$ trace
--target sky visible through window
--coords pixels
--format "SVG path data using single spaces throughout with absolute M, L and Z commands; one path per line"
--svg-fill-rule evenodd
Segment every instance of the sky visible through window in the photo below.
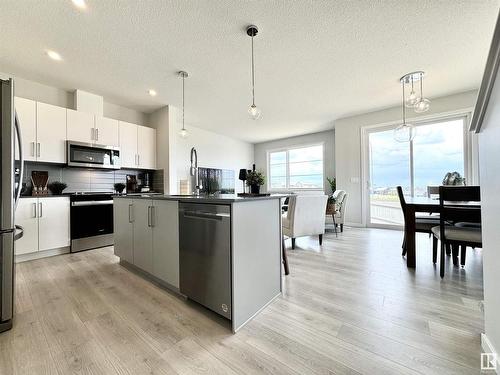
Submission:
M 269 181 L 271 189 L 284 189 L 288 188 L 293 189 L 312 189 L 316 188 L 323 189 L 323 145 L 310 146 L 274 152 L 269 153 Z
M 464 176 L 464 146 L 463 119 L 458 119 L 450 121 L 417 126 L 417 134 L 413 142 L 414 182 L 416 196 L 423 196 L 427 194 L 427 186 L 433 186 L 440 185 L 446 173 L 456 171 Z M 393 129 L 369 134 L 370 148 L 370 168 L 372 193 L 382 193 L 401 184 L 406 194 L 410 194 L 410 143 L 398 143 L 393 137 Z

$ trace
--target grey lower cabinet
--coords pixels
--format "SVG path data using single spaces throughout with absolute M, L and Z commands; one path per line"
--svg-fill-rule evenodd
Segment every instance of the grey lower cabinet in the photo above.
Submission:
M 175 288 L 179 289 L 179 246 L 178 223 L 178 201 L 121 198 L 114 200 L 115 254 L 127 262 Z
M 133 199 L 115 199 L 113 204 L 114 208 L 114 249 L 115 255 L 129 263 L 133 264 Z

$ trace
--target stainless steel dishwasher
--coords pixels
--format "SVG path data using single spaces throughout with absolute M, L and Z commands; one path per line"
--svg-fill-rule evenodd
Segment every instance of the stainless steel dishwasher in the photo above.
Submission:
M 231 218 L 229 205 L 186 203 L 180 202 L 179 206 L 180 292 L 189 298 L 201 304 L 226 318 L 231 319 Z

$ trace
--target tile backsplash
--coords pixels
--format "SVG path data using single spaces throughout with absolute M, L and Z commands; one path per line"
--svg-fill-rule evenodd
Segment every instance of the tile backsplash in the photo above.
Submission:
M 31 172 L 35 170 L 40 171 L 48 171 L 49 177 L 49 182 L 56 181 L 64 182 L 68 185 L 64 192 L 66 193 L 77 192 L 110 192 L 114 191 L 114 183 L 121 182 L 126 183 L 126 174 L 138 175 L 140 172 L 136 170 L 129 170 L 127 169 L 113 170 L 87 169 L 83 168 L 69 168 L 64 166 L 51 164 L 27 162 L 25 164 L 23 180 L 28 186 L 31 185 Z M 153 181 L 152 188 L 154 191 L 163 192 L 163 170 L 153 171 L 152 176 Z

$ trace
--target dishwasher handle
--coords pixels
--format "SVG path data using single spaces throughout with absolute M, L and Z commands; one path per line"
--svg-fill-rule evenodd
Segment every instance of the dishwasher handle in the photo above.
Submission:
M 221 220 L 224 218 L 230 218 L 230 214 L 228 213 L 217 213 L 198 211 L 184 211 L 184 216 L 186 217 L 195 218 L 206 219 Z

